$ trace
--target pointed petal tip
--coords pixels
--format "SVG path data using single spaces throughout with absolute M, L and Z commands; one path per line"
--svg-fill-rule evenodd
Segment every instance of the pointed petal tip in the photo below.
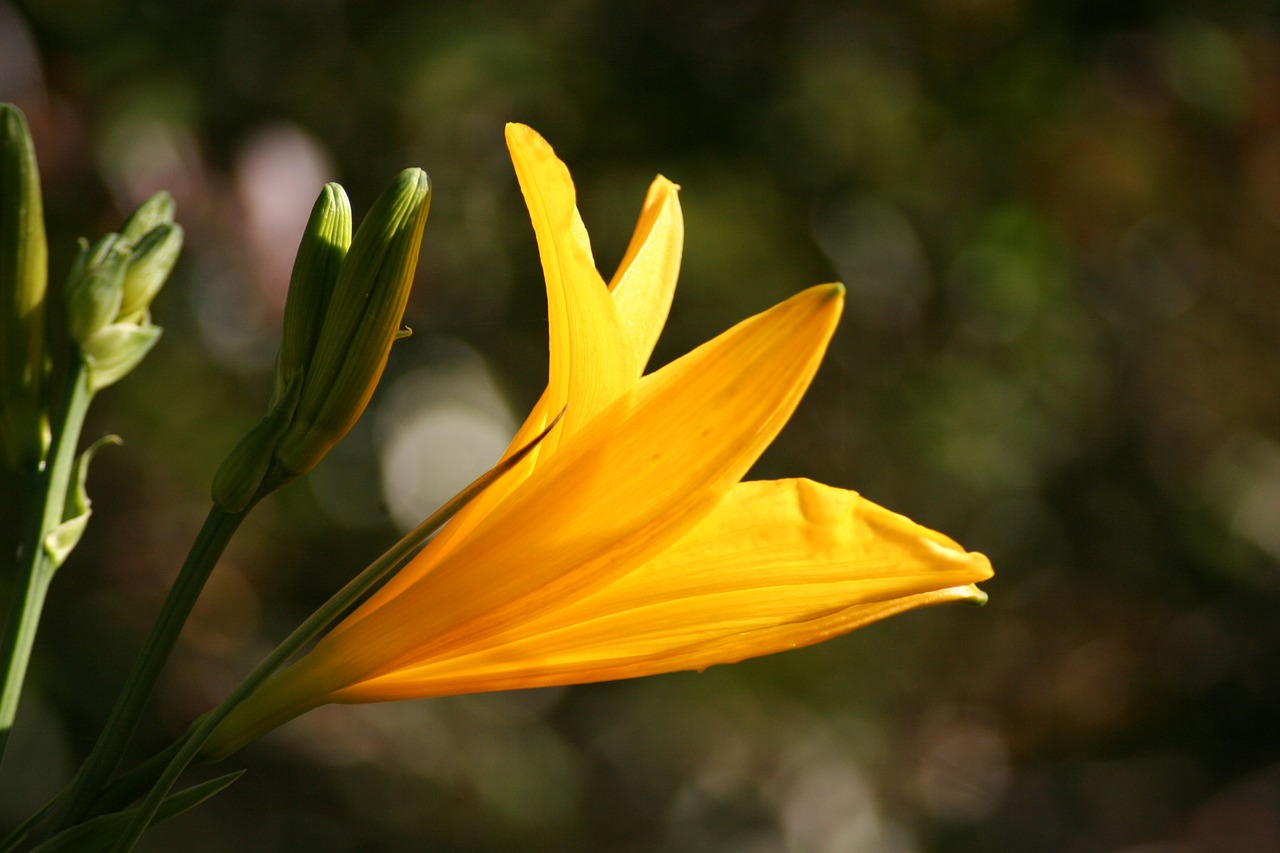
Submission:
M 662 174 L 659 174 L 653 179 L 652 186 L 654 190 L 660 190 L 674 194 L 678 194 L 681 189 L 680 185 L 672 181 Z
M 529 144 L 535 141 L 543 141 L 541 135 L 527 125 L 516 122 L 508 122 L 504 128 L 504 134 L 509 148 Z
M 974 585 L 969 586 L 956 589 L 957 601 L 977 607 L 983 606 L 988 603 L 989 598 L 988 594 Z

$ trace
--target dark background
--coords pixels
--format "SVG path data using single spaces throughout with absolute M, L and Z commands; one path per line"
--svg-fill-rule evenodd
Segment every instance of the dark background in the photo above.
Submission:
M 1280 16 L 1276 2 L 1033 2 L 1026 0 L 474 3 L 0 1 L 0 96 L 27 111 L 44 174 L 53 282 L 61 282 L 77 237 L 110 231 L 151 190 L 170 189 L 189 237 L 183 260 L 153 310 L 166 336 L 137 372 L 96 399 L 85 436 L 123 435 L 93 463 L 93 524 L 54 585 L 14 746 L 0 781 L 0 822 L 13 823 L 59 788 L 85 752 L 205 511 L 215 465 L 264 408 L 289 266 L 302 223 L 323 180 L 339 179 L 350 191 L 358 218 L 401 167 L 419 164 L 433 175 L 435 197 L 408 322 L 417 334 L 399 345 L 365 421 L 315 473 L 264 502 L 231 547 L 162 684 L 136 758 L 182 731 L 317 603 L 495 454 L 545 382 L 545 306 L 534 242 L 502 142 L 502 123 L 520 119 L 541 131 L 569 164 L 606 278 L 622 254 L 649 179 L 659 171 L 681 184 L 687 227 L 684 273 L 658 363 L 810 284 L 837 279 L 849 285 L 848 311 L 811 393 L 753 476 L 806 476 L 859 491 L 992 557 L 989 606 L 917 612 L 811 649 L 706 672 L 576 688 L 318 710 L 231 758 L 250 772 L 223 796 L 149 834 L 147 851 L 657 851 L 1209 853 L 1280 850 Z M 7 479 L 0 500 L 16 509 L 18 493 Z

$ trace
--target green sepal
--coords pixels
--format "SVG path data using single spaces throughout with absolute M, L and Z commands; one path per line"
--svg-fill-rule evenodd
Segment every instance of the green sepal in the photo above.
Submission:
M 88 496 L 86 486 L 89 465 L 97 451 L 108 444 L 119 445 L 123 443 L 121 437 L 107 434 L 92 444 L 81 453 L 74 464 L 64 507 L 62 521 L 47 534 L 44 541 L 44 549 L 50 560 L 51 567 L 55 569 L 61 566 L 78 543 L 87 525 L 91 512 L 91 501 Z
M 71 339 L 83 347 L 98 332 L 116 320 L 122 302 L 124 277 L 131 250 L 129 243 L 116 234 L 109 234 L 100 238 L 90 247 L 82 247 L 68 277 L 66 288 L 67 323 Z
M 235 513 L 243 511 L 261 488 L 274 458 L 274 449 L 292 421 L 302 389 L 302 375 L 295 375 L 284 391 L 261 420 L 242 437 L 219 468 L 213 480 L 212 495 L 214 502 L 226 512 Z
M 117 323 L 102 328 L 81 345 L 81 353 L 88 365 L 90 390 L 95 392 L 114 383 L 132 371 L 157 342 L 163 330 L 154 324 L 141 326 L 130 323 Z
M 69 828 L 36 847 L 33 853 L 104 853 L 114 850 L 127 833 L 138 810 L 130 809 L 96 817 L 86 822 Z M 228 787 L 243 775 L 243 770 L 224 775 L 188 788 L 167 797 L 157 811 L 153 823 L 179 815 L 199 805 Z

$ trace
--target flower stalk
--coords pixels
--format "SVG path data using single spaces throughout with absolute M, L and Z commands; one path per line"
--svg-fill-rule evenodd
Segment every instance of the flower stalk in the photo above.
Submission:
M 76 450 L 92 394 L 89 387 L 87 370 L 75 369 L 67 384 L 67 391 L 48 465 L 36 473 L 34 494 L 42 496 L 40 511 L 31 515 L 22 546 L 22 557 L 4 632 L 0 637 L 0 663 L 4 668 L 3 681 L 0 685 L 0 756 L 2 756 L 15 719 L 29 662 L 48 589 L 60 564 L 45 546 L 46 539 L 62 523 Z
M 230 713 L 264 684 L 284 665 L 414 554 L 445 524 L 532 453 L 561 421 L 562 411 L 536 436 L 466 488 L 411 531 L 319 608 L 287 638 L 216 708 L 196 721 L 183 740 L 180 748 L 145 799 L 127 834 L 117 842 L 114 853 L 127 853 L 146 829 L 182 772 L 198 756 L 210 736 Z
M 406 169 L 374 205 L 352 239 L 350 206 L 341 187 L 331 183 L 322 190 L 302 239 L 291 282 L 273 397 L 266 416 L 240 440 L 214 476 L 213 506 L 166 599 L 103 732 L 77 776 L 52 825 L 55 832 L 84 820 L 110 781 L 163 668 L 194 605 L 225 547 L 250 510 L 266 495 L 313 467 L 346 433 L 362 413 L 382 373 L 393 341 L 397 336 L 413 278 L 430 199 L 430 183 L 422 169 Z M 111 259 L 111 247 L 91 250 L 87 257 Z M 119 305 L 127 305 L 127 279 L 121 276 Z M 84 298 L 86 316 L 91 316 L 95 300 Z M 97 285 L 97 292 L 112 294 L 111 287 Z M 90 337 L 101 333 L 88 324 Z

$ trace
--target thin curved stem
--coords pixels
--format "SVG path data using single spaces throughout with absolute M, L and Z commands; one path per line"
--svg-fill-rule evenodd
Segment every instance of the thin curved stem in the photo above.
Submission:
M 299 652 L 351 608 L 359 600 L 410 558 L 449 520 L 493 483 L 523 460 L 559 422 L 562 412 L 534 439 L 476 480 L 414 529 L 344 586 L 280 644 L 222 703 L 194 723 L 180 749 L 143 802 L 128 831 L 117 843 L 114 853 L 128 853 L 146 829 L 180 775 L 195 758 L 216 727 L 240 704 Z
M 18 576 L 3 634 L 0 638 L 0 665 L 5 668 L 0 682 L 0 757 L 2 757 L 14 722 L 48 590 L 58 566 L 50 557 L 44 546 L 46 538 L 63 520 L 67 491 L 86 414 L 93 395 L 88 382 L 88 371 L 78 355 L 71 361 L 75 365 L 67 379 L 65 394 L 54 429 L 54 443 L 44 466 L 33 474 L 33 494 L 40 496 L 40 511 L 31 517 L 23 540 Z
M 52 834 L 84 819 L 94 801 L 106 786 L 117 765 L 183 627 L 209 576 L 232 536 L 253 506 L 252 502 L 247 508 L 235 513 L 226 512 L 215 505 L 210 511 L 170 591 L 102 733 L 80 770 L 53 824 Z

